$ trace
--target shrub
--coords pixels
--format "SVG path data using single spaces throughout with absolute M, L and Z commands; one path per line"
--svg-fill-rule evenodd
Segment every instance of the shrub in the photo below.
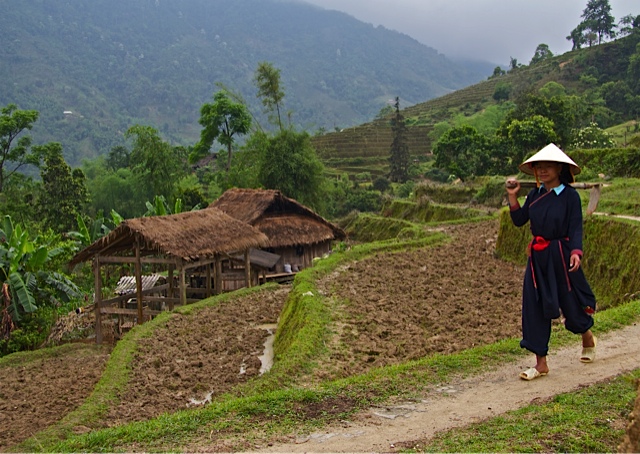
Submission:
M 640 178 L 640 149 L 636 148 L 598 148 L 596 149 L 582 149 L 576 150 L 570 153 L 571 158 L 582 166 L 587 167 L 594 173 L 602 173 L 612 177 Z
M 372 188 L 375 190 L 382 192 L 384 192 L 388 190 L 390 186 L 390 183 L 388 179 L 383 177 L 378 177 L 373 181 Z

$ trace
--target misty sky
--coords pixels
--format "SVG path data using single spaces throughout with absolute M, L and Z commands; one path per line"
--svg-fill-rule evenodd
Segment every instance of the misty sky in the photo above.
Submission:
M 450 57 L 462 57 L 490 61 L 506 68 L 512 56 L 523 64 L 528 64 L 539 44 L 546 43 L 554 54 L 561 54 L 571 50 L 571 42 L 566 40 L 566 36 L 581 22 L 581 15 L 589 0 L 303 0 L 327 9 L 342 11 L 362 21 L 404 33 Z M 629 14 L 640 15 L 640 0 L 609 0 L 616 23 L 624 16 Z

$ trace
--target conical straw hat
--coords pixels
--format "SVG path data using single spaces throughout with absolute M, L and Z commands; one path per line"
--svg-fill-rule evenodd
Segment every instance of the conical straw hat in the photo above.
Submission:
M 519 168 L 522 172 L 531 175 L 535 174 L 534 173 L 532 165 L 535 162 L 539 162 L 543 161 L 565 163 L 571 167 L 571 173 L 575 175 L 579 174 L 581 170 L 576 163 L 559 148 L 555 144 L 551 143 L 543 148 L 520 165 Z

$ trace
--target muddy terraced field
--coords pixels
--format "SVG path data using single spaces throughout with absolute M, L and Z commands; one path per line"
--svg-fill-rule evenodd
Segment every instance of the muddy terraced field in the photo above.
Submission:
M 494 253 L 498 223 L 494 220 L 481 223 L 443 227 L 453 240 L 441 246 L 394 254 L 381 254 L 345 266 L 319 282 L 319 289 L 329 296 L 335 311 L 334 337 L 329 343 L 333 351 L 311 381 L 361 373 L 373 367 L 404 362 L 436 352 L 449 353 L 519 335 L 519 314 L 522 268 L 496 259 Z M 276 324 L 289 290 L 286 286 L 276 290 L 244 296 L 188 316 L 175 314 L 167 324 L 140 345 L 131 374 L 131 384 L 118 407 L 111 409 L 101 426 L 112 426 L 206 403 L 207 399 L 259 375 L 265 342 L 269 337 L 269 325 Z M 108 347 L 85 346 L 50 359 L 30 361 L 5 361 L 0 368 L 0 450 L 4 450 L 56 422 L 78 406 L 94 387 L 108 358 Z

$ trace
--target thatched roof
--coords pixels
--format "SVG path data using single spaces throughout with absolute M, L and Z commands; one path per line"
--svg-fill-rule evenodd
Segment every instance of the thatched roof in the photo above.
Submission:
M 213 257 L 215 253 L 232 253 L 249 249 L 269 246 L 269 239 L 257 229 L 214 208 L 171 215 L 136 218 L 123 221 L 118 227 L 77 254 L 70 262 L 71 266 L 88 260 L 97 254 L 112 255 L 127 251 L 134 252 L 136 240 L 141 242 L 141 255 L 163 255 L 181 259 L 189 262 Z
M 337 226 L 326 220 L 307 207 L 275 190 L 249 189 L 229 189 L 207 209 L 218 209 L 233 217 L 256 227 L 269 238 L 271 247 L 282 247 L 318 243 L 329 240 L 338 240 L 346 238 L 345 232 Z

